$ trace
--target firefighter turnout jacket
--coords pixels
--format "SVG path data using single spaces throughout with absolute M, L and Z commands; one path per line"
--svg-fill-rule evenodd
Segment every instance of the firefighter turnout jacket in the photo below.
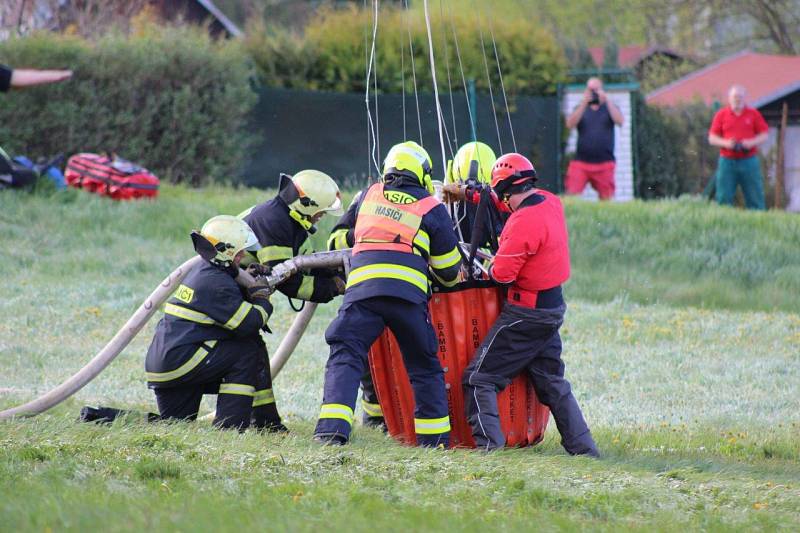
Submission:
M 378 183 L 360 193 L 334 228 L 328 241 L 329 249 L 354 248 L 344 303 L 380 296 L 392 296 L 414 303 L 426 303 L 430 295 L 429 268 L 436 281 L 445 286 L 452 286 L 457 283 L 461 262 L 461 257 L 450 218 L 445 207 L 419 185 L 404 184 L 400 187 Z
M 560 287 L 570 277 L 570 261 L 567 230 L 563 206 L 558 197 L 544 190 L 536 190 L 534 194 L 525 198 L 508 219 L 500 236 L 499 248 L 490 270 L 492 278 L 500 283 L 509 285 L 508 301 L 514 304 L 534 308 L 555 308 L 563 304 Z
M 274 266 L 295 256 L 312 252 L 308 242 L 308 230 L 302 226 L 300 222 L 294 219 L 286 202 L 281 197 L 276 197 L 254 207 L 240 215 L 256 235 L 262 248 L 254 255 L 257 261 L 266 265 Z M 315 272 L 310 274 L 297 273 L 279 286 L 278 290 L 289 297 L 320 303 L 326 303 L 333 299 L 338 293 L 336 284 L 332 278 L 333 272 Z
M 206 261 L 191 270 L 183 282 L 164 306 L 165 315 L 158 324 L 146 358 L 146 374 L 150 388 L 173 387 L 187 380 L 199 369 L 211 350 L 221 341 L 251 337 L 259 338 L 259 330 L 266 325 L 273 308 L 249 303 L 245 298 L 241 289 L 230 274 L 221 268 Z

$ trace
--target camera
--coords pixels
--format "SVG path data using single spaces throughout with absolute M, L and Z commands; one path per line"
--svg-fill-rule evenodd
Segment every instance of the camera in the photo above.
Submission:
M 598 92 L 594 90 L 591 90 L 591 94 L 592 98 L 589 102 L 590 105 L 596 105 L 600 103 L 599 96 Z

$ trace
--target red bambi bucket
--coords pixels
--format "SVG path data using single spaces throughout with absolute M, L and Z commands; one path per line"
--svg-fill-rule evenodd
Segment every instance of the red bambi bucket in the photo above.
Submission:
M 431 320 L 439 341 L 438 355 L 445 373 L 445 379 L 448 395 L 451 430 L 450 442 L 452 447 L 476 447 L 465 414 L 463 392 L 461 382 L 463 373 L 481 342 L 502 308 L 502 290 L 495 287 L 471 288 L 445 293 L 435 293 L 430 303 Z M 414 397 L 398 345 L 392 333 L 387 328 L 373 345 L 368 356 L 376 391 L 390 435 L 400 442 L 411 445 L 417 444 L 414 426 Z M 515 378 L 509 386 L 497 396 L 502 429 L 506 434 L 508 447 L 519 447 L 537 444 L 542 440 L 549 418 L 549 409 L 540 403 L 525 373 Z
M 144 168 L 119 158 L 111 158 L 105 155 L 86 153 L 81 153 L 72 156 L 68 161 L 65 176 L 68 185 L 117 200 L 125 200 L 157 196 L 160 180 Z

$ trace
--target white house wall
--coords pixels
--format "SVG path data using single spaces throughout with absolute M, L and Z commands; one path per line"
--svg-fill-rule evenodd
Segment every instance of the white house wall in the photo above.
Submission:
M 786 131 L 785 142 L 784 181 L 784 188 L 787 198 L 787 211 L 797 212 L 800 213 L 800 126 L 789 126 Z M 770 126 L 768 139 L 761 147 L 761 152 L 765 154 L 776 150 L 778 128 Z M 774 180 L 776 173 L 774 168 L 770 168 L 770 179 Z

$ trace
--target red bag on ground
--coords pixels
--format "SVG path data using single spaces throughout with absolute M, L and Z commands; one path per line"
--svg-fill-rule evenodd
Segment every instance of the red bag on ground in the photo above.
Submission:
M 160 180 L 145 168 L 120 158 L 97 154 L 87 153 L 78 153 L 68 159 L 65 176 L 68 185 L 117 200 L 125 200 L 157 196 Z
M 470 428 L 465 416 L 463 392 L 461 383 L 463 373 L 481 342 L 502 308 L 502 290 L 496 287 L 483 287 L 434 294 L 430 302 L 431 320 L 439 341 L 438 355 L 443 367 L 448 397 L 451 428 L 450 447 L 475 447 Z M 411 445 L 416 444 L 413 394 L 397 343 L 392 333 L 387 328 L 373 345 L 369 354 L 370 366 L 377 394 L 389 433 L 398 441 Z M 524 372 L 515 378 L 509 386 L 497 396 L 502 428 L 506 435 L 508 448 L 535 445 L 542 440 L 549 418 L 549 409 L 540 403 L 527 376 Z

